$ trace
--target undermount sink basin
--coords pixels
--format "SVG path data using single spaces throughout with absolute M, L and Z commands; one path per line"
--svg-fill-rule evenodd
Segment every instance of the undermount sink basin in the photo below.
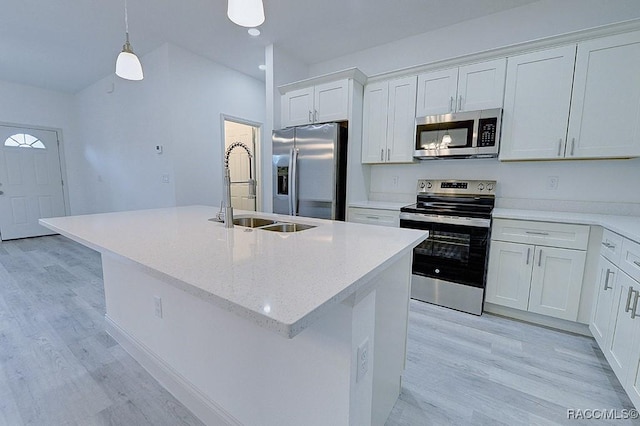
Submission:
M 276 224 L 276 221 L 269 219 L 262 218 L 256 217 L 235 217 L 233 220 L 234 225 L 253 228 L 262 227 L 267 225 L 271 225 Z
M 295 223 L 277 223 L 272 225 L 261 227 L 261 229 L 270 231 L 281 232 L 296 232 L 314 228 L 316 227 L 312 225 L 301 224 Z

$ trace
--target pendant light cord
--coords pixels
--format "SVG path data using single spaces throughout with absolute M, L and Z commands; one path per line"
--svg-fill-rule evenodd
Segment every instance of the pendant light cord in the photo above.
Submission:
M 125 0 L 125 31 L 127 35 L 127 39 L 128 37 L 128 15 L 127 0 Z

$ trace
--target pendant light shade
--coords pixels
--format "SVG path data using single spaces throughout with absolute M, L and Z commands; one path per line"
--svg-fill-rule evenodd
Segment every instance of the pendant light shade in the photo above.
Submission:
M 252 27 L 256 27 L 262 24 L 265 20 L 264 9 L 262 0 L 228 0 L 228 8 L 227 15 L 231 21 L 240 26 L 251 28 Z
M 116 63 L 116 75 L 124 79 L 137 81 L 143 79 L 143 73 L 142 66 L 139 59 L 134 53 L 129 41 L 128 20 L 127 1 L 125 0 L 125 28 L 126 40 L 121 53 L 118 55 Z

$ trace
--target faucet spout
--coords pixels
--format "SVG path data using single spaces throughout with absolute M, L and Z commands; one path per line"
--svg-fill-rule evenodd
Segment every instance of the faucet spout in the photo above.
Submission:
M 249 188 L 249 198 L 255 198 L 256 194 L 256 186 L 255 181 L 252 177 L 252 160 L 253 156 L 249 148 L 243 142 L 233 142 L 227 149 L 225 153 L 224 166 L 224 220 L 225 228 L 233 228 L 233 209 L 231 205 L 231 183 L 229 164 L 229 159 L 231 152 L 238 147 L 244 148 L 247 153 L 249 158 L 249 180 L 247 181 Z

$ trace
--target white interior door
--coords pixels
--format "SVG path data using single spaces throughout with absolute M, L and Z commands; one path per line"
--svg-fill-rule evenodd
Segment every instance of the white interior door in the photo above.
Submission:
M 0 125 L 0 235 L 2 240 L 22 238 L 54 234 L 50 230 L 39 225 L 37 219 L 49 217 L 64 216 L 65 212 L 57 132 L 53 131 L 6 126 Z
M 236 209 L 254 211 L 256 210 L 256 197 L 249 194 L 249 184 L 247 183 L 250 178 L 256 179 L 256 172 L 255 168 L 256 160 L 255 137 L 255 131 L 253 126 L 248 125 L 225 120 L 225 151 L 233 142 L 241 142 L 247 146 L 251 152 L 252 158 L 250 159 L 247 151 L 241 148 L 235 148 L 231 153 L 229 157 L 229 165 L 231 181 L 231 196 L 232 207 Z

